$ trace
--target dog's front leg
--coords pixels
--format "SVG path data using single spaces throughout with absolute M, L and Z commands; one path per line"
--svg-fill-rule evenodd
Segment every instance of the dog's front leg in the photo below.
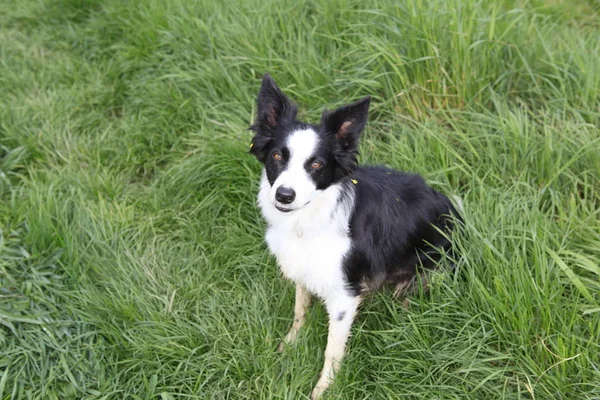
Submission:
M 278 347 L 278 351 L 281 352 L 286 344 L 289 344 L 294 342 L 300 329 L 304 325 L 306 310 L 310 304 L 311 296 L 307 289 L 302 284 L 296 284 L 295 306 L 294 311 L 294 320 L 290 330 Z
M 359 305 L 361 300 L 360 297 L 352 297 L 346 294 L 332 300 L 326 300 L 326 304 L 329 316 L 329 328 L 327 344 L 325 352 L 325 358 L 324 365 L 319 380 L 317 384 L 312 392 L 311 399 L 314 400 L 318 399 L 331 383 L 339 367 L 344 355 L 346 343 L 349 336 L 351 327 Z

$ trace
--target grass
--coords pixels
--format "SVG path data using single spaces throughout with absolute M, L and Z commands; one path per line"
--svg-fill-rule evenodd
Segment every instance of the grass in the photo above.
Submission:
M 458 240 L 460 276 L 439 276 L 429 293 L 412 296 L 409 310 L 383 292 L 366 301 L 354 327 L 348 356 L 327 398 L 518 399 L 600 398 L 600 12 L 595 0 L 411 1 L 304 0 L 219 2 L 188 0 L 124 2 L 117 0 L 3 0 L 0 5 L 0 399 L 63 399 L 306 398 L 317 379 L 326 339 L 326 314 L 320 304 L 313 307 L 297 344 L 278 355 L 274 350 L 293 319 L 293 287 L 282 279 L 262 240 L 264 225 L 255 204 L 260 165 L 247 154 L 255 98 L 262 74 L 268 70 L 287 93 L 301 104 L 301 116 L 315 119 L 325 105 L 331 108 L 369 93 L 373 97 L 371 119 L 362 141 L 361 162 L 379 163 L 423 174 L 435 188 L 464 197 L 466 224 Z

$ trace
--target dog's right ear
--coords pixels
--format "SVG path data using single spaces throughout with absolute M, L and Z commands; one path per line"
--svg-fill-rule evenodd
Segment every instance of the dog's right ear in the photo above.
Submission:
M 274 138 L 278 128 L 285 122 L 294 120 L 297 113 L 297 106 L 288 99 L 279 88 L 267 72 L 263 78 L 257 101 L 258 105 L 257 117 L 254 123 L 249 129 L 256 133 L 252 141 L 250 152 L 256 156 L 260 161 L 264 161 L 267 146 Z

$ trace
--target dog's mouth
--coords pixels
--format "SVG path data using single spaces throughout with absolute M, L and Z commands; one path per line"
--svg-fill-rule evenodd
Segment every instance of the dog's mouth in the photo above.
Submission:
M 309 204 L 310 202 L 310 201 L 300 207 L 292 208 L 288 208 L 283 206 L 279 204 L 274 204 L 275 208 L 279 211 L 283 213 L 289 213 L 303 208 Z
M 295 209 L 287 208 L 282 207 L 278 205 L 275 205 L 275 208 L 281 212 L 285 213 L 289 213 L 290 212 L 295 211 Z

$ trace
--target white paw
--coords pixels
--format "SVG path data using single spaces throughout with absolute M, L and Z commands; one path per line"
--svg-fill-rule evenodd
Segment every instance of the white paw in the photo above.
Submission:
M 295 342 L 297 337 L 298 330 L 293 328 L 292 328 L 284 338 L 280 344 L 279 345 L 277 349 L 278 352 L 282 352 L 287 344 L 288 345 L 289 345 Z
M 277 352 L 282 353 L 286 345 L 286 343 L 287 342 L 283 341 L 281 342 L 280 342 L 277 348 Z
M 319 400 L 322 395 L 327 388 L 327 387 L 328 386 L 324 385 L 317 384 L 317 385 L 313 390 L 311 394 L 311 400 Z
M 311 394 L 311 400 L 316 400 L 320 398 L 325 391 L 329 386 L 330 384 L 330 380 L 326 378 L 323 377 L 323 371 L 319 380 L 313 390 Z

